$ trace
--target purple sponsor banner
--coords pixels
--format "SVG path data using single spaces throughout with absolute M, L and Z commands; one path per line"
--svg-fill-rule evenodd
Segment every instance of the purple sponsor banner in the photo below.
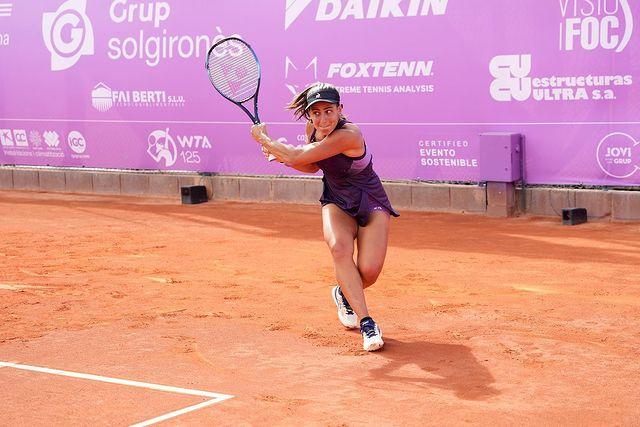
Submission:
M 211 1 L 54 0 L 0 2 L 0 164 L 8 164 L 200 171 L 249 174 L 297 174 L 282 165 L 266 162 L 249 135 L 250 122 L 241 110 L 218 95 L 210 85 L 204 66 L 207 47 L 224 36 L 238 35 L 254 46 L 262 65 L 260 116 L 274 136 L 284 136 L 292 144 L 304 143 L 303 124 L 294 122 L 284 107 L 294 92 L 315 81 L 329 81 L 341 89 L 346 115 L 361 126 L 379 174 L 384 178 L 471 182 L 479 180 L 479 134 L 485 132 L 520 132 L 526 137 L 525 179 L 532 184 L 640 185 L 640 96 L 638 82 L 640 40 L 633 27 L 640 17 L 640 5 L 629 0 L 488 0 L 480 3 L 461 0 L 359 0 Z

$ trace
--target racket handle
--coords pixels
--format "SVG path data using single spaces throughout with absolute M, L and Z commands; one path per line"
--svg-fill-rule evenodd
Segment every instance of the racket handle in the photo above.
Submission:
M 282 144 L 283 144 L 287 143 L 287 139 L 283 137 L 279 138 L 278 137 L 277 141 Z M 268 159 L 269 163 L 277 159 L 276 158 L 273 154 L 269 154 Z

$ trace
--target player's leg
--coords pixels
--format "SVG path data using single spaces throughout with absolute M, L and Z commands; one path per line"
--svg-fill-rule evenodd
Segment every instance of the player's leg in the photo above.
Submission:
M 322 208 L 323 228 L 324 237 L 332 255 L 336 278 L 345 297 L 358 318 L 367 317 L 368 313 L 362 285 L 362 280 L 353 258 L 354 254 L 354 241 L 358 228 L 355 219 L 344 212 L 337 206 L 333 204 L 327 204 Z
M 366 226 L 359 228 L 357 238 L 357 266 L 361 276 L 364 289 L 375 283 L 383 267 L 387 249 L 389 229 L 390 217 L 389 213 L 385 210 L 376 210 L 370 214 L 369 220 Z
M 363 288 L 372 285 L 377 279 L 382 269 L 386 253 L 390 218 L 387 210 L 376 210 L 371 212 L 367 225 L 359 228 L 357 238 L 357 245 L 358 249 L 357 262 L 358 269 L 363 283 Z M 382 338 L 382 333 L 376 322 L 370 317 L 360 318 L 360 329 L 363 339 L 363 348 L 367 351 L 374 351 L 384 347 L 384 342 Z

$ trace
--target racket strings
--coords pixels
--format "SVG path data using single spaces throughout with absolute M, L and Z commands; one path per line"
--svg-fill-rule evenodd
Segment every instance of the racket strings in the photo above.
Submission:
M 210 52 L 207 59 L 208 63 L 208 71 L 212 84 L 226 97 L 236 102 L 244 102 L 254 96 L 258 88 L 258 84 L 260 76 L 260 70 L 259 65 L 253 53 L 248 46 L 236 42 L 223 42 L 215 49 Z

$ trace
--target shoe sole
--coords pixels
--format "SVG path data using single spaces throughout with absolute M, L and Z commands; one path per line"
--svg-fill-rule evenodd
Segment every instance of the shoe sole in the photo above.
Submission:
M 340 317 L 340 305 L 337 298 L 337 287 L 332 288 L 332 297 L 336 306 L 338 310 L 338 318 L 341 323 L 345 328 L 350 329 L 355 329 L 359 327 L 359 324 L 350 324 L 348 325 L 344 323 Z
M 363 347 L 365 351 L 372 352 L 372 351 L 376 351 L 384 347 L 384 342 L 382 341 L 379 342 L 375 342 L 371 344 L 368 348 Z
M 380 335 L 379 334 L 380 338 L 379 341 L 373 342 L 370 344 L 369 348 L 363 346 L 363 350 L 370 352 L 372 351 L 376 351 L 380 349 L 384 346 L 384 342 L 382 338 L 382 331 L 378 328 Z

